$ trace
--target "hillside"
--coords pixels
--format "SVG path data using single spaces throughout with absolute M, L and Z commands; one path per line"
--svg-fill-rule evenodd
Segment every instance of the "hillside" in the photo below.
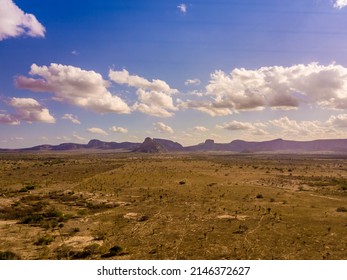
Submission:
M 141 145 L 137 148 L 133 150 L 133 152 L 146 153 L 159 153 L 168 152 L 168 149 L 163 146 L 162 144 L 154 140 L 149 137 L 147 137 Z

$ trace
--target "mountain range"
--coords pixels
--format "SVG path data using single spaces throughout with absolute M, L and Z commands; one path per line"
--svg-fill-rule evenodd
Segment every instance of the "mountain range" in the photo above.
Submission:
M 119 150 L 131 152 L 150 153 L 181 152 L 199 152 L 220 151 L 244 153 L 265 152 L 290 152 L 294 153 L 311 152 L 324 152 L 347 153 L 347 139 L 329 139 L 306 141 L 297 141 L 278 139 L 268 141 L 252 142 L 240 140 L 235 140 L 228 143 L 215 143 L 213 139 L 208 139 L 203 143 L 191 146 L 184 147 L 179 143 L 165 139 L 153 138 L 147 137 L 143 143 L 125 142 L 118 143 L 116 142 L 106 142 L 95 139 L 88 142 L 88 144 L 64 143 L 57 145 L 41 145 L 28 148 L 18 149 L 0 149 L 0 151 L 58 151 L 81 150 L 87 150 L 91 149 L 102 150 Z

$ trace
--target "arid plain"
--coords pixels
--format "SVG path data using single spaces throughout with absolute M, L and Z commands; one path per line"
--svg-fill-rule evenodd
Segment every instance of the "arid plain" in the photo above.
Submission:
M 5 152 L 0 154 L 0 259 L 287 259 L 347 259 L 347 156 L 329 155 L 193 153 L 155 154 L 120 153 L 105 151 L 79 152 Z

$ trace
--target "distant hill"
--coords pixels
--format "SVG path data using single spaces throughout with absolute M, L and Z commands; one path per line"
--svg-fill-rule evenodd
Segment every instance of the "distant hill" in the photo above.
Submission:
M 251 142 L 240 140 L 235 140 L 229 143 L 216 143 L 212 140 L 207 140 L 203 143 L 194 146 L 190 146 L 185 148 L 189 151 L 221 151 L 244 152 L 324 152 L 328 151 L 335 152 L 347 152 L 347 139 L 334 139 L 306 141 L 294 141 L 279 139 L 274 139 L 276 140 L 257 142 Z
M 147 153 L 176 152 L 198 152 L 219 151 L 223 151 L 243 153 L 266 152 L 290 152 L 294 153 L 311 152 L 324 152 L 347 153 L 347 139 L 329 139 L 306 141 L 297 141 L 278 139 L 268 141 L 254 142 L 239 140 L 235 140 L 229 143 L 215 143 L 213 139 L 208 139 L 204 142 L 196 145 L 183 147 L 180 143 L 165 139 L 147 137 L 143 143 L 123 142 L 119 143 L 115 142 L 106 142 L 95 139 L 89 141 L 88 144 L 64 143 L 57 145 L 40 145 L 28 148 L 18 149 L 0 149 L 1 152 L 8 151 L 61 151 L 89 149 L 104 150 L 116 150 L 131 151 Z
M 70 150 L 91 149 L 115 149 L 132 150 L 140 146 L 140 143 L 122 142 L 123 143 L 111 142 L 105 142 L 95 139 L 88 141 L 88 144 L 65 143 L 64 143 L 57 145 L 47 145 L 49 144 L 40 145 L 28 148 L 19 149 L 15 149 L 15 150 L 24 151 L 66 151 Z M 11 149 L 1 149 L 0 151 L 8 151 Z
M 94 140 L 90 140 L 88 144 L 87 143 L 86 148 L 101 149 L 117 149 L 132 150 L 138 148 L 140 145 L 140 143 L 124 142 L 119 143 L 115 142 L 104 142 L 99 140 L 93 139 Z
M 133 152 L 146 153 L 159 153 L 168 152 L 168 149 L 163 145 L 157 141 L 148 137 L 144 140 L 144 141 L 139 147 L 134 149 Z

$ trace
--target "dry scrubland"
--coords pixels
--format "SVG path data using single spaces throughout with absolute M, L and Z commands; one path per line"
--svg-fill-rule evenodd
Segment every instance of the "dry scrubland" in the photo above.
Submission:
M 224 259 L 347 259 L 347 157 L 283 155 L 216 155 L 206 154 L 154 155 L 97 152 L 88 154 L 66 153 L 47 154 L 43 153 L 0 153 L 0 259 Z

